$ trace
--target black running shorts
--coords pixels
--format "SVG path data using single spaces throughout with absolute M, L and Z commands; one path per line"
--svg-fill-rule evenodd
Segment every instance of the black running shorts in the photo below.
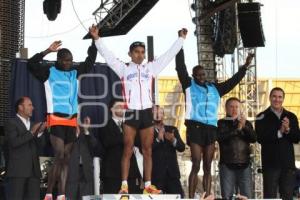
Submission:
M 136 129 L 144 129 L 153 126 L 154 122 L 153 119 L 153 115 L 152 108 L 147 108 L 149 109 L 141 110 L 126 110 L 125 115 L 125 124 L 135 128 Z

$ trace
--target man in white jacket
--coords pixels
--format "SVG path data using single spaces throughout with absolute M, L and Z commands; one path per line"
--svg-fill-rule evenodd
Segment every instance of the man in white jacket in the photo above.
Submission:
M 128 54 L 131 58 L 131 62 L 127 63 L 127 64 L 119 60 L 107 48 L 99 36 L 99 29 L 93 25 L 91 35 L 96 37 L 95 44 L 100 54 L 106 61 L 109 67 L 111 67 L 120 78 L 122 82 L 123 95 L 125 99 L 126 105 L 125 121 L 123 126 L 124 134 L 124 149 L 121 164 L 122 172 L 122 182 L 120 192 L 124 194 L 128 193 L 128 186 L 127 181 L 130 164 L 130 159 L 133 152 L 134 140 L 138 129 L 141 141 L 142 151 L 144 159 L 144 178 L 145 184 L 144 193 L 158 194 L 162 192 L 152 185 L 151 186 L 152 163 L 152 145 L 154 133 L 152 108 L 153 104 L 152 97 L 152 84 L 153 78 L 157 76 L 172 60 L 182 47 L 187 34 L 187 30 L 183 29 L 179 31 L 179 37 L 168 51 L 153 61 L 146 64 L 142 64 L 145 58 L 145 44 L 142 42 L 135 42 L 130 45 Z

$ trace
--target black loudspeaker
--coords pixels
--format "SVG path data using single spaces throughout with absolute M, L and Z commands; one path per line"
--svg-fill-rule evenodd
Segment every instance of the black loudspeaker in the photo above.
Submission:
M 54 20 L 56 19 L 58 14 L 60 13 L 61 9 L 61 0 L 44 0 L 43 5 L 43 10 L 45 15 L 46 13 L 48 20 L 52 21 L 56 21 Z
M 238 6 L 238 22 L 242 40 L 243 42 L 243 46 L 246 47 L 264 47 L 265 45 L 265 39 L 262 26 L 261 20 L 260 7 L 260 3 L 239 3 Z

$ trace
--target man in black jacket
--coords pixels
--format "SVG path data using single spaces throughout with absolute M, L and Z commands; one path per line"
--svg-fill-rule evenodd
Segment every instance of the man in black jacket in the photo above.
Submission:
M 271 106 L 258 115 L 256 121 L 255 126 L 257 134 L 257 139 L 261 146 L 261 153 L 263 176 L 264 198 L 277 198 L 277 191 L 279 186 L 280 197 L 285 200 L 289 200 L 292 199 L 293 190 L 295 185 L 295 163 L 293 143 L 298 143 L 300 136 L 298 120 L 295 114 L 285 109 L 282 105 L 284 100 L 285 94 L 282 88 L 276 87 L 271 90 L 269 97 Z
M 86 117 L 84 120 L 83 126 L 77 129 L 77 138 L 73 146 L 69 163 L 69 170 L 66 187 L 66 193 L 67 199 L 74 200 L 78 200 L 82 199 L 82 196 L 90 195 L 94 195 L 94 186 L 93 161 L 94 151 L 96 147 L 100 145 L 97 140 L 89 129 L 91 121 L 89 117 Z M 101 148 L 98 149 L 101 150 Z
M 8 199 L 13 200 L 40 200 L 40 180 L 41 174 L 39 160 L 37 150 L 37 143 L 36 139 L 39 132 L 43 132 L 46 126 L 46 124 L 42 122 L 33 125 L 33 123 L 29 120 L 32 115 L 33 107 L 32 103 L 29 97 L 22 97 L 18 99 L 15 106 L 17 114 L 16 117 L 8 121 L 5 125 L 5 141 L 7 142 L 8 152 L 7 172 L 8 184 Z
M 109 119 L 107 125 L 99 130 L 100 141 L 103 145 L 104 149 L 104 153 L 100 172 L 101 180 L 103 184 L 102 190 L 103 189 L 102 193 L 107 194 L 114 194 L 118 193 L 121 186 L 121 160 L 123 152 L 123 148 L 124 144 L 123 139 L 123 131 L 122 127 L 124 110 L 124 105 L 123 101 L 117 99 L 112 101 L 109 106 L 111 110 L 112 118 Z M 130 167 L 128 180 L 128 184 L 131 194 L 138 194 L 142 192 L 140 188 L 141 181 L 141 177 L 135 156 L 132 156 L 130 162 Z
M 252 185 L 250 158 L 250 143 L 254 143 L 256 140 L 256 136 L 252 126 L 250 122 L 246 120 L 245 116 L 241 114 L 240 105 L 240 101 L 237 97 L 232 97 L 227 100 L 225 104 L 226 112 L 226 117 L 218 121 L 218 130 L 217 135 L 220 148 L 220 181 L 222 197 L 228 199 L 229 199 L 236 193 L 240 193 L 240 194 L 249 198 L 252 198 Z M 238 192 L 233 190 L 238 189 Z
M 182 140 L 176 127 L 164 125 L 163 121 L 164 115 L 164 109 L 156 105 L 153 110 L 154 120 L 155 120 L 154 129 L 154 140 L 152 148 L 153 169 L 152 170 L 152 179 L 153 183 L 165 193 L 168 194 L 180 194 L 183 199 L 184 193 L 181 185 L 180 178 L 180 172 L 178 164 L 176 151 L 183 152 L 185 149 L 185 145 Z

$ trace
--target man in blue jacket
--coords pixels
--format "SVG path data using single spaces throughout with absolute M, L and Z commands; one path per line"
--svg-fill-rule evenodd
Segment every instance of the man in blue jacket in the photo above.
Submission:
M 190 145 L 192 161 L 192 167 L 189 178 L 189 197 L 194 199 L 194 196 L 198 180 L 198 173 L 200 169 L 200 163 L 203 159 L 203 188 L 207 195 L 210 195 L 211 185 L 211 164 L 215 149 L 215 144 L 217 132 L 217 117 L 220 98 L 232 90 L 244 77 L 253 57 L 252 53 L 248 56 L 244 65 L 240 67 L 238 72 L 229 79 L 224 82 L 218 83 L 212 83 L 207 81 L 204 67 L 199 65 L 194 67 L 192 77 L 189 76 L 185 65 L 183 48 L 182 48 L 176 56 L 176 69 L 185 97 L 186 102 L 185 123 L 187 130 L 187 143 Z
M 78 80 L 81 75 L 89 72 L 94 65 L 97 54 L 97 50 L 93 41 L 88 50 L 88 56 L 84 62 L 80 63 L 78 67 L 73 67 L 73 56 L 69 49 L 63 48 L 61 50 L 62 41 L 55 41 L 45 50 L 36 54 L 31 58 L 29 60 L 27 66 L 31 73 L 40 81 L 44 84 L 47 104 L 47 125 L 50 130 L 50 139 L 55 155 L 55 160 L 48 177 L 48 186 L 45 200 L 53 200 L 52 191 L 55 183 L 58 182 L 58 200 L 65 200 L 65 187 L 67 179 L 68 169 L 68 164 L 73 144 L 76 139 L 77 116 L 78 110 Z M 57 61 L 54 65 L 50 65 L 42 61 L 44 56 L 57 51 Z M 94 31 L 95 28 L 90 28 L 90 32 Z

